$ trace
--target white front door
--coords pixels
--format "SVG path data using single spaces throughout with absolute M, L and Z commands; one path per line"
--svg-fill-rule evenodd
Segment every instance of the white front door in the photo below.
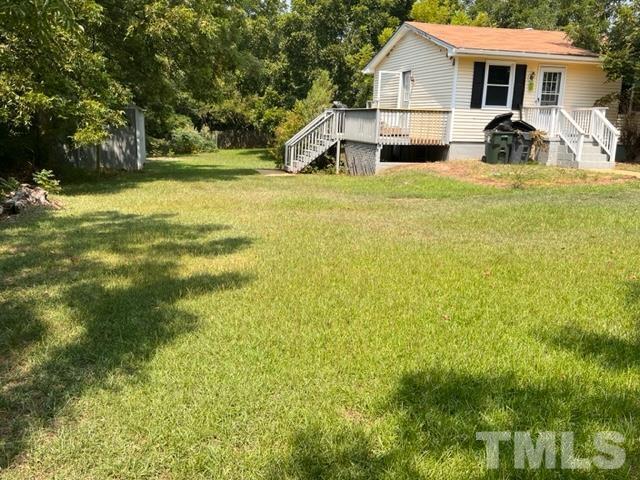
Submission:
M 562 68 L 558 68 L 542 67 L 540 70 L 540 76 L 537 100 L 537 104 L 540 106 L 562 106 L 562 95 L 564 87 L 565 77 L 565 70 Z

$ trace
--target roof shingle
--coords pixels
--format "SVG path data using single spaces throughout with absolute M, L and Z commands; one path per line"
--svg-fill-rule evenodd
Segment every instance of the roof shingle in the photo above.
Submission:
M 456 48 L 503 51 L 523 53 L 531 53 L 598 57 L 596 53 L 574 46 L 566 34 L 561 31 L 550 31 L 527 29 L 512 29 L 451 25 L 432 24 L 417 22 L 407 22 L 407 24 Z

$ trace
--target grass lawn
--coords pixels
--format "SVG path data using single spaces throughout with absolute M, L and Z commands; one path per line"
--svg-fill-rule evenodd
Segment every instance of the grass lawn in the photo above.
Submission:
M 61 211 L 38 213 L 0 223 L 0 478 L 176 478 L 185 479 L 486 478 L 484 445 L 474 439 L 477 431 L 574 431 L 577 455 L 593 457 L 592 434 L 607 429 L 625 434 L 626 464 L 619 471 L 515 471 L 508 443 L 494 478 L 639 478 L 640 461 L 640 183 L 512 189 L 462 182 L 425 170 L 403 170 L 372 178 L 319 175 L 272 177 L 257 175 L 254 169 L 271 166 L 261 151 L 232 151 L 180 159 L 150 161 L 143 173 L 118 175 L 103 182 L 67 185 Z
M 633 171 L 640 172 L 640 163 L 625 163 L 620 162 L 616 163 L 616 168 L 620 170 Z

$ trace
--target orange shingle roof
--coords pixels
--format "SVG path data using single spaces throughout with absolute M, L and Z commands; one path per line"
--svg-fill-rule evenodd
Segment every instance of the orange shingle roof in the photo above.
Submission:
M 598 57 L 595 53 L 574 46 L 566 34 L 560 31 L 548 31 L 528 29 L 510 29 L 452 25 L 433 24 L 417 22 L 407 22 L 407 24 L 456 48 L 504 51 L 513 52 Z

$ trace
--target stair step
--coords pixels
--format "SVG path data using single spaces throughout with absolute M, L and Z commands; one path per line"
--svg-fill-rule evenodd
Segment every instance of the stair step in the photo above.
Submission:
M 592 161 L 597 162 L 608 161 L 608 157 L 607 155 L 599 154 L 584 154 L 584 152 L 581 158 L 581 161 Z

